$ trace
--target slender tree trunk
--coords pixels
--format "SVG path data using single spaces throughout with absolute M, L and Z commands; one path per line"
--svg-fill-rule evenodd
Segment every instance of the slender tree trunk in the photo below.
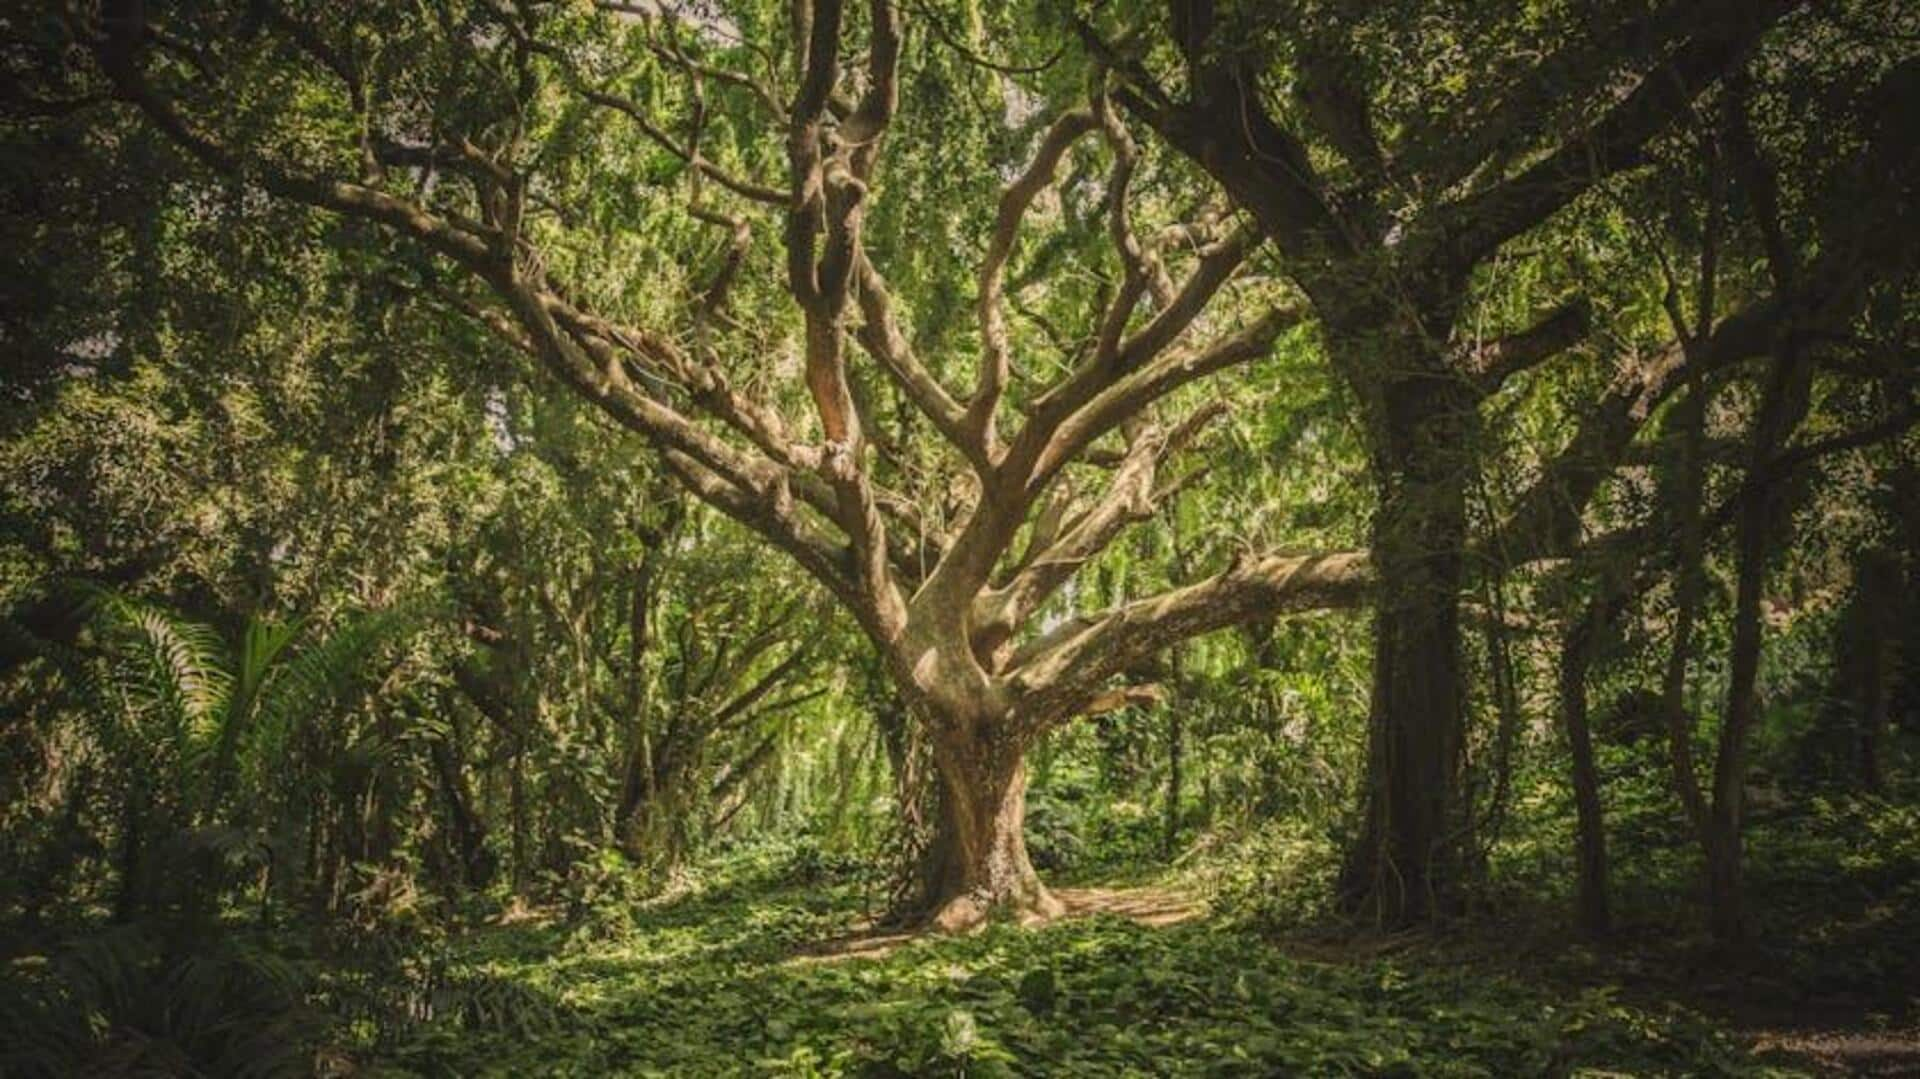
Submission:
M 144 903 L 144 830 L 149 808 L 143 782 L 134 780 L 123 804 L 122 829 L 118 857 L 119 887 L 114 899 L 113 918 L 116 922 L 130 922 L 140 914 Z
M 1884 785 L 1883 745 L 1891 719 L 1900 661 L 1900 611 L 1905 600 L 1899 556 L 1886 548 L 1872 548 L 1855 561 L 1853 594 L 1841 622 L 1838 697 L 1847 704 L 1851 722 L 1848 726 L 1850 753 L 1846 764 L 1854 768 L 1859 788 L 1878 794 Z
M 1607 859 L 1603 811 L 1589 725 L 1587 679 L 1598 637 L 1608 617 L 1604 606 L 1597 600 L 1570 632 L 1561 653 L 1559 690 L 1561 713 L 1571 753 L 1571 770 L 1577 817 L 1578 909 L 1581 928 L 1593 938 L 1606 937 L 1611 931 Z
M 1736 539 L 1737 574 L 1726 716 L 1718 737 L 1706 847 L 1710 930 L 1723 947 L 1740 943 L 1747 935 L 1742 882 L 1742 831 L 1749 736 L 1758 716 L 1757 678 L 1763 638 L 1761 607 L 1771 548 L 1790 539 L 1791 515 L 1772 486 L 1773 460 L 1805 417 L 1811 401 L 1812 369 L 1791 334 L 1779 335 L 1753 423 L 1748 463 L 1748 491 L 1740 500 Z M 1791 292 L 1798 273 L 1795 254 L 1781 225 L 1777 180 L 1755 144 L 1745 110 L 1746 88 L 1738 82 L 1723 100 L 1728 145 L 1765 244 L 1768 265 L 1778 292 Z
M 1882 638 L 1871 643 L 1868 656 L 1869 670 L 1861 688 L 1862 700 L 1859 713 L 1858 748 L 1859 778 L 1861 789 L 1870 793 L 1880 793 L 1884 786 L 1883 745 L 1889 714 L 1893 642 Z
M 350 808 L 352 800 L 348 784 L 336 782 L 333 787 L 323 852 L 322 891 L 317 898 L 324 911 L 333 912 L 339 909 L 344 887 L 342 872 L 346 858 L 345 852 L 347 841 L 342 835 L 351 816 Z
M 1168 773 L 1163 841 L 1163 856 L 1171 858 L 1178 844 L 1180 825 L 1180 811 L 1182 795 L 1184 742 L 1183 720 L 1180 704 L 1176 703 L 1169 711 L 1168 750 Z
M 1062 907 L 1038 879 L 1024 842 L 1025 744 L 1002 724 L 977 721 L 969 724 L 936 723 L 934 732 L 937 791 L 932 833 L 922 860 L 921 887 L 928 924 L 945 932 L 957 932 L 973 928 L 995 913 L 1002 912 L 1030 921 L 1059 915 Z
M 461 883 L 470 888 L 483 888 L 490 882 L 495 868 L 494 858 L 486 845 L 486 824 L 474 809 L 472 796 L 453 746 L 443 740 L 435 740 L 431 745 L 431 752 L 447 807 L 461 874 Z
M 1706 846 L 1706 873 L 1709 907 L 1709 928 L 1715 941 L 1723 945 L 1734 945 L 1744 940 L 1746 932 L 1743 875 L 1743 836 L 1740 810 L 1735 806 L 1716 803 L 1712 814 Z
M 1759 706 L 1756 686 L 1762 639 L 1760 604 L 1764 581 L 1765 525 L 1756 528 L 1743 521 L 1730 662 L 1728 710 L 1719 734 L 1713 779 L 1714 787 L 1706 840 L 1707 878 L 1710 928 L 1715 940 L 1725 945 L 1736 944 L 1745 938 L 1742 878 L 1742 836 L 1748 735 L 1756 720 Z
M 510 848 L 513 865 L 511 873 L 512 883 L 516 891 L 524 888 L 529 876 L 529 809 L 526 796 L 524 769 L 525 747 L 516 736 L 509 767 L 510 827 L 511 825 Z
M 1887 606 L 1898 627 L 1892 635 L 1895 661 L 1891 670 L 1888 703 L 1890 725 L 1896 729 L 1920 733 L 1920 468 L 1911 462 L 1896 466 L 1888 478 L 1897 536 L 1905 537 L 1892 548 L 1899 572 L 1899 594 Z
M 1787 542 L 1791 516 L 1771 485 L 1772 460 L 1806 414 L 1810 402 L 1811 370 L 1790 343 L 1782 343 L 1768 377 L 1756 417 L 1748 472 L 1749 492 L 1741 501 L 1737 525 L 1737 575 L 1726 717 L 1719 734 L 1714 771 L 1714 794 L 1707 839 L 1709 922 L 1714 938 L 1723 945 L 1739 944 L 1746 934 L 1742 881 L 1742 833 L 1749 738 L 1759 714 L 1757 680 L 1764 630 L 1760 612 L 1772 544 Z
M 1705 541 L 1700 504 L 1704 494 L 1704 400 L 1701 386 L 1695 381 L 1678 407 L 1683 436 L 1678 488 L 1671 499 L 1680 522 L 1679 553 L 1675 585 L 1675 608 L 1669 657 L 1663 676 L 1662 703 L 1674 788 L 1690 824 L 1704 845 L 1708 831 L 1708 812 L 1693 758 L 1694 717 L 1686 702 L 1686 680 L 1694 645 L 1694 627 L 1705 588 Z
M 1492 619 L 1488 624 L 1487 643 L 1497 716 L 1492 765 L 1494 770 L 1487 807 L 1478 839 L 1476 871 L 1484 875 L 1487 857 L 1503 832 L 1511 793 L 1514 751 L 1522 719 L 1517 675 L 1505 624 L 1506 608 L 1503 599 L 1503 587 L 1496 583 L 1493 589 Z
M 631 739 L 624 768 L 621 798 L 614 817 L 615 838 L 630 856 L 641 857 L 646 836 L 640 813 L 642 805 L 651 805 L 657 798 L 651 707 L 652 689 L 647 670 L 647 657 L 652 644 L 651 610 L 659 573 L 660 551 L 669 537 L 676 533 L 683 516 L 682 503 L 658 485 L 650 498 L 665 505 L 665 522 L 659 526 L 643 525 L 635 527 L 644 547 L 632 570 L 628 614 L 629 635 L 627 664 L 628 704 Z

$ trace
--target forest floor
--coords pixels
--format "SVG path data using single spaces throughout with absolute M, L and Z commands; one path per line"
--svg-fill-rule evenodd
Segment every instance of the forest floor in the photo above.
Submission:
M 1544 852 L 1533 868 L 1511 857 L 1476 917 L 1438 934 L 1384 934 L 1312 915 L 1330 872 L 1325 841 L 1242 839 L 1210 869 L 1130 855 L 1055 875 L 1069 914 L 1039 927 L 995 923 L 965 937 L 887 933 L 874 927 L 885 889 L 875 869 L 802 840 L 776 840 L 719 854 L 664 895 L 648 896 L 624 869 L 570 880 L 542 907 L 475 895 L 463 903 L 389 907 L 368 923 L 260 923 L 258 911 L 234 911 L 225 931 L 184 964 L 151 963 L 135 926 L 17 956 L 10 969 L 54 993 L 0 993 L 0 1034 L 33 1033 L 30 1049 L 56 1061 L 110 1029 L 107 1060 L 180 1046 L 183 1060 L 259 1053 L 264 1039 L 305 1054 L 289 1071 L 331 1076 L 1143 1076 L 1920 1075 L 1920 807 L 1837 805 L 1815 817 L 1756 822 L 1750 872 L 1757 943 L 1738 956 L 1714 951 L 1698 930 L 1700 911 L 1685 895 L 1691 860 L 1684 843 L 1649 834 L 1615 879 L 1618 931 L 1608 946 L 1587 945 L 1568 929 L 1563 843 L 1530 839 L 1519 850 Z M 7 1037 L 0 1036 L 0 1072 L 9 1074 Z M 294 1003 L 264 991 L 285 981 Z M 27 1068 L 21 1075 L 102 1072 Z M 1622 811 L 1623 834 L 1640 825 Z
M 1058 888 L 1070 914 L 1038 928 L 999 924 L 962 938 L 879 932 L 871 927 L 871 896 L 857 880 L 811 869 L 742 877 L 659 903 L 596 907 L 567 919 L 534 918 L 475 927 L 446 940 L 430 1015 L 345 1052 L 357 1074 L 492 1075 L 1077 1075 L 1100 1076 L 1334 1074 L 1445 1076 L 1574 1074 L 1697 1075 L 1915 1074 L 1914 1039 L 1872 999 L 1816 1017 L 1791 1013 L 1792 1000 L 1809 1000 L 1800 982 L 1760 965 L 1710 966 L 1692 939 L 1663 943 L 1634 926 L 1636 945 L 1602 952 L 1570 943 L 1562 919 L 1524 917 L 1435 938 L 1317 929 L 1263 930 L 1247 918 L 1211 911 L 1190 882 L 1174 879 Z
M 1312 929 L 1281 937 L 1276 944 L 1291 955 L 1317 962 L 1360 963 L 1391 959 L 1417 969 L 1450 964 L 1573 996 L 1603 986 L 1625 1004 L 1651 1012 L 1677 1007 L 1702 1017 L 1749 1054 L 1754 1068 L 1820 1076 L 1920 1076 L 1920 1010 L 1916 1010 L 1915 985 L 1900 975 L 1837 986 L 1826 984 L 1843 966 L 1857 973 L 1869 963 L 1869 952 L 1837 952 L 1818 957 L 1825 970 L 1807 970 L 1802 941 L 1752 947 L 1744 954 L 1729 956 L 1695 933 L 1676 933 L 1665 923 L 1645 922 L 1624 928 L 1610 944 L 1599 948 L 1570 939 L 1563 922 L 1534 911 L 1449 934 L 1392 936 L 1332 928 Z M 1885 942 L 1883 953 L 1911 953 L 1913 945 L 1904 938 Z

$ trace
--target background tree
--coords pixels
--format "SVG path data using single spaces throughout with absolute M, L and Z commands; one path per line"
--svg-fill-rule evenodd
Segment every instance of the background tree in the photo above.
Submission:
M 1792 4 L 1686 4 L 1559 10 L 1533 21 L 1497 4 L 1436 29 L 1410 5 L 1297 4 L 1279 18 L 1269 6 L 1200 2 L 1135 16 L 1103 11 L 1104 25 L 1081 24 L 1081 36 L 1125 76 L 1120 101 L 1203 169 L 1253 218 L 1311 304 L 1332 362 L 1357 399 L 1377 496 L 1368 551 L 1377 575 L 1374 705 L 1364 827 L 1342 885 L 1350 905 L 1396 925 L 1453 909 L 1469 829 L 1457 789 L 1465 738 L 1460 606 L 1469 589 L 1470 495 L 1486 449 L 1483 409 L 1511 381 L 1573 347 L 1593 332 L 1593 298 L 1556 280 L 1517 301 L 1504 288 L 1516 251 L 1584 199 L 1604 197 L 1616 179 L 1652 163 L 1714 88 L 1737 78 L 1722 95 L 1741 108 L 1749 66 L 1790 82 L 1812 62 L 1794 51 L 1803 14 Z M 1779 280 L 1772 302 L 1723 321 L 1711 304 L 1703 317 L 1711 337 L 1687 357 L 1688 366 L 1719 367 L 1772 351 L 1778 339 L 1846 326 L 1867 295 L 1863 266 L 1894 275 L 1911 221 L 1904 193 L 1877 186 L 1878 211 L 1855 213 L 1813 267 Z M 1621 393 L 1621 381 L 1574 412 L 1600 428 L 1600 445 L 1577 435 L 1514 523 L 1532 538 L 1504 552 L 1521 562 L 1562 553 L 1577 536 L 1586 502 L 1646 413 L 1644 384 Z M 1911 146 L 1881 123 L 1881 106 L 1869 101 L 1854 130 L 1877 131 L 1878 169 L 1907 159 Z M 1870 50 L 1849 56 L 1859 78 L 1878 80 L 1889 59 Z M 1749 506 L 1749 536 L 1759 535 L 1764 507 Z M 1783 384 L 1775 412 L 1805 395 Z M 1752 642 L 1740 649 L 1742 671 L 1751 666 Z M 1770 206 L 1756 227 L 1775 231 Z

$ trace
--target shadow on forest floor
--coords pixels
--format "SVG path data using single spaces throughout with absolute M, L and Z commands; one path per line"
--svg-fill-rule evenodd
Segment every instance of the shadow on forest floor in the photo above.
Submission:
M 1761 1063 L 1824 1076 L 1920 1076 L 1920 973 L 1912 962 L 1920 937 L 1920 910 L 1824 897 L 1817 917 L 1789 882 L 1771 881 L 1782 889 L 1773 911 L 1745 949 L 1729 955 L 1691 925 L 1698 915 L 1678 896 L 1656 917 L 1643 897 L 1639 916 L 1618 927 L 1610 942 L 1596 946 L 1569 932 L 1564 909 L 1538 904 L 1449 932 L 1388 934 L 1335 925 L 1295 928 L 1272 937 L 1276 946 L 1294 959 L 1347 966 L 1389 961 L 1415 968 L 1447 966 L 1510 979 L 1541 991 L 1574 994 L 1612 986 L 1621 1001 L 1651 1011 L 1678 1005 L 1706 1018 Z

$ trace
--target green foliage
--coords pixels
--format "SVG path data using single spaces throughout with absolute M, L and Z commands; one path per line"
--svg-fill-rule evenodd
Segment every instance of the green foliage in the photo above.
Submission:
M 551 929 L 491 930 L 457 943 L 447 967 L 513 978 L 558 1012 L 548 1035 L 460 1023 L 407 1035 L 386 1059 L 423 1073 L 512 1074 L 530 1069 L 549 1074 L 989 1075 L 1072 1074 L 1566 1074 L 1590 1067 L 1625 1074 L 1761 1074 L 1703 1019 L 1682 1011 L 1633 1005 L 1606 989 L 1568 995 L 1530 987 L 1481 970 L 1368 959 L 1308 960 L 1232 921 L 1209 920 L 1153 930 L 1111 916 L 1076 920 L 1034 931 L 998 926 L 968 939 L 912 941 L 879 958 L 821 959 L 805 952 L 849 923 L 848 893 L 777 887 L 665 904 L 638 916 L 625 936 L 556 951 Z
M 1310 832 L 1300 821 L 1274 820 L 1255 825 L 1243 835 L 1227 836 L 1195 867 L 1199 879 L 1210 889 L 1215 909 L 1254 928 L 1270 932 L 1322 921 L 1333 912 L 1329 909 L 1337 851 L 1329 836 Z
M 8 1034 L 0 1043 L 0 1072 L 21 1077 L 187 1075 L 246 1077 L 298 1077 L 312 1074 L 313 1055 L 326 1023 L 306 1001 L 309 973 L 277 956 L 235 940 L 188 954 L 170 953 L 140 928 L 127 927 L 77 940 L 49 960 L 15 960 L 0 986 L 0 1025 Z

